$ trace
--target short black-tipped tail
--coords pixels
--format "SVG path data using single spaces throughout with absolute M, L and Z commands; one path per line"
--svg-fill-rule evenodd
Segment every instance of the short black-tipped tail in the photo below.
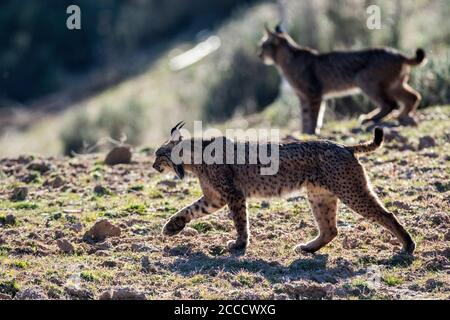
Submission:
M 378 127 L 377 126 L 374 130 L 374 138 L 371 142 L 367 143 L 365 143 L 353 146 L 349 146 L 348 149 L 352 152 L 356 154 L 361 153 L 366 153 L 371 152 L 379 148 L 381 145 L 383 141 L 384 137 L 384 133 L 382 128 Z
M 416 51 L 416 56 L 412 58 L 407 58 L 406 61 L 407 64 L 415 66 L 415 65 L 419 65 L 423 63 L 426 57 L 425 51 L 421 48 L 418 48 Z

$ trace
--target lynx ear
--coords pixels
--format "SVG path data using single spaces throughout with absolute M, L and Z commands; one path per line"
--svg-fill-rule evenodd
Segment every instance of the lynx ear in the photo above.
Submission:
M 181 121 L 175 125 L 171 130 L 171 141 L 178 141 L 182 140 L 182 139 L 181 135 L 179 131 L 185 124 L 185 122 L 183 121 Z

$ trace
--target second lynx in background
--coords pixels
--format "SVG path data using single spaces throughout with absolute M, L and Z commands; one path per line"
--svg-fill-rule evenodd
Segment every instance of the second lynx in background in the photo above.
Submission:
M 314 50 L 300 46 L 286 33 L 278 27 L 273 31 L 266 28 L 266 34 L 262 40 L 259 56 L 267 64 L 275 64 L 282 72 L 300 99 L 302 111 L 302 133 L 319 134 L 322 123 L 324 109 L 322 105 L 323 100 L 330 97 L 350 94 L 360 90 L 367 95 L 378 108 L 363 118 L 363 123 L 380 121 L 395 109 L 402 105 L 402 109 L 397 116 L 400 123 L 404 125 L 415 125 L 416 121 L 412 115 L 421 101 L 421 95 L 408 84 L 411 67 L 421 64 L 425 59 L 425 53 L 422 49 L 418 49 L 415 57 L 409 58 L 391 48 L 378 48 L 355 51 L 337 51 L 321 54 Z

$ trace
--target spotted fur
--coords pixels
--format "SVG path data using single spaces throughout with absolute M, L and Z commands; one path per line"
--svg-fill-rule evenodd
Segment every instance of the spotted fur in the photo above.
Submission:
M 313 134 L 319 134 L 324 112 L 324 99 L 356 93 L 362 91 L 379 108 L 363 117 L 363 123 L 380 121 L 402 104 L 403 108 L 398 114 L 398 118 L 401 123 L 407 125 L 416 125 L 413 115 L 421 100 L 421 95 L 408 84 L 411 67 L 421 64 L 425 59 L 425 53 L 423 49 L 418 49 L 415 57 L 409 58 L 391 48 L 378 48 L 355 51 L 335 51 L 327 53 L 319 53 L 314 50 L 300 46 L 287 34 L 280 30 L 272 31 L 266 28 L 266 33 L 261 42 L 259 56 L 267 64 L 275 64 L 280 70 L 292 87 L 300 100 L 301 108 L 302 129 L 304 133 Z
M 312 211 L 319 230 L 319 235 L 311 241 L 295 248 L 310 252 L 315 252 L 334 239 L 337 235 L 336 216 L 339 200 L 356 212 L 368 219 L 384 227 L 397 237 L 406 252 L 413 253 L 415 246 L 413 240 L 394 215 L 382 205 L 370 187 L 365 171 L 355 155 L 359 153 L 371 152 L 380 146 L 383 139 L 383 131 L 377 128 L 373 142 L 352 146 L 346 146 L 328 141 L 308 141 L 283 144 L 279 144 L 279 172 L 274 175 L 260 175 L 261 164 L 179 164 L 183 168 L 178 170 L 171 160 L 171 150 L 183 140 L 168 141 L 156 151 L 156 157 L 153 168 L 161 173 L 166 169 L 173 169 L 181 178 L 186 170 L 198 177 L 203 194 L 199 199 L 174 214 L 164 226 L 163 233 L 170 236 L 178 233 L 191 221 L 213 213 L 227 205 L 237 231 L 237 239 L 228 243 L 230 250 L 245 250 L 249 242 L 250 234 L 248 224 L 247 206 L 246 202 L 248 198 L 259 197 L 279 197 L 305 187 Z M 214 140 L 201 140 L 203 150 Z M 193 145 L 194 140 L 182 141 Z M 238 143 L 233 142 L 234 147 L 237 148 Z

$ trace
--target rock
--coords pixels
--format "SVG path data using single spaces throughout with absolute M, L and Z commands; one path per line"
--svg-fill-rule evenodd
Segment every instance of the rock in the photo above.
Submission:
M 57 241 L 57 245 L 61 251 L 67 254 L 71 254 L 74 253 L 75 249 L 73 245 L 66 239 L 58 239 Z
M 28 188 L 26 187 L 15 187 L 10 197 L 10 200 L 15 201 L 23 201 L 27 198 L 28 194 Z
M 95 253 L 96 256 L 105 257 L 109 256 L 111 254 L 108 251 L 104 250 L 97 250 Z
M 130 147 L 126 146 L 120 146 L 112 149 L 107 155 L 104 161 L 107 165 L 125 164 L 129 164 L 131 162 L 131 158 L 132 154 L 131 155 Z
M 56 239 L 60 239 L 64 237 L 65 235 L 65 233 L 64 232 L 60 230 L 56 230 L 54 233 L 54 238 Z
M 83 239 L 85 241 L 90 241 L 99 242 L 104 240 L 108 237 L 120 236 L 121 232 L 120 228 L 112 224 L 107 220 L 103 219 L 98 221 L 84 234 Z
M 21 181 L 28 184 L 28 183 L 35 182 L 39 179 L 39 174 L 34 172 L 24 175 L 21 179 Z
M 113 268 L 119 265 L 118 264 L 116 261 L 112 260 L 108 260 L 104 261 L 101 265 L 104 267 L 111 268 Z
M 105 291 L 99 296 L 99 300 L 146 300 L 146 298 L 145 294 L 138 291 L 132 288 L 126 287 L 118 287 L 120 288 L 116 288 Z
M 419 139 L 419 144 L 418 149 L 421 150 L 432 147 L 434 147 L 436 146 L 436 142 L 434 138 L 430 136 L 424 136 Z
M 71 230 L 78 233 L 82 231 L 83 227 L 83 224 L 79 222 L 77 223 L 73 223 L 68 225 L 67 227 Z
M 55 178 L 49 179 L 44 182 L 44 186 L 49 186 L 52 188 L 58 188 L 62 187 L 65 183 L 65 182 L 60 176 L 56 176 Z
M 131 246 L 131 250 L 134 252 L 158 252 L 161 250 L 151 245 L 140 244 L 136 244 L 134 242 Z
M 12 214 L 7 214 L 4 219 L 4 224 L 7 225 L 15 225 L 17 221 L 16 222 L 16 217 Z
M 94 296 L 92 292 L 90 290 L 86 289 L 78 288 L 72 286 L 68 286 L 64 288 L 64 292 L 73 299 L 80 300 L 89 300 L 94 298 Z
M 157 268 L 151 263 L 148 256 L 143 256 L 141 259 L 141 265 L 142 269 L 141 270 L 146 273 L 153 273 L 157 272 Z
M 37 171 L 41 174 L 43 174 L 51 170 L 51 166 L 49 163 L 42 161 L 32 161 L 27 167 L 28 170 L 33 171 Z
M 34 157 L 33 156 L 21 155 L 17 158 L 17 162 L 20 164 L 27 164 L 34 160 Z
M 109 190 L 106 188 L 100 185 L 96 185 L 93 190 L 93 191 L 97 196 L 101 196 L 109 194 Z
M 104 251 L 109 250 L 113 248 L 113 246 L 111 242 L 107 240 L 104 241 L 96 244 L 95 243 L 95 248 L 96 250 L 100 250 Z
M 47 300 L 48 298 L 46 294 L 39 288 L 35 287 L 30 287 L 32 288 L 27 288 L 18 292 L 13 299 L 18 300 Z
M 186 236 L 195 236 L 199 234 L 199 232 L 195 229 L 190 227 L 186 227 L 182 230 L 181 234 L 185 235 Z

